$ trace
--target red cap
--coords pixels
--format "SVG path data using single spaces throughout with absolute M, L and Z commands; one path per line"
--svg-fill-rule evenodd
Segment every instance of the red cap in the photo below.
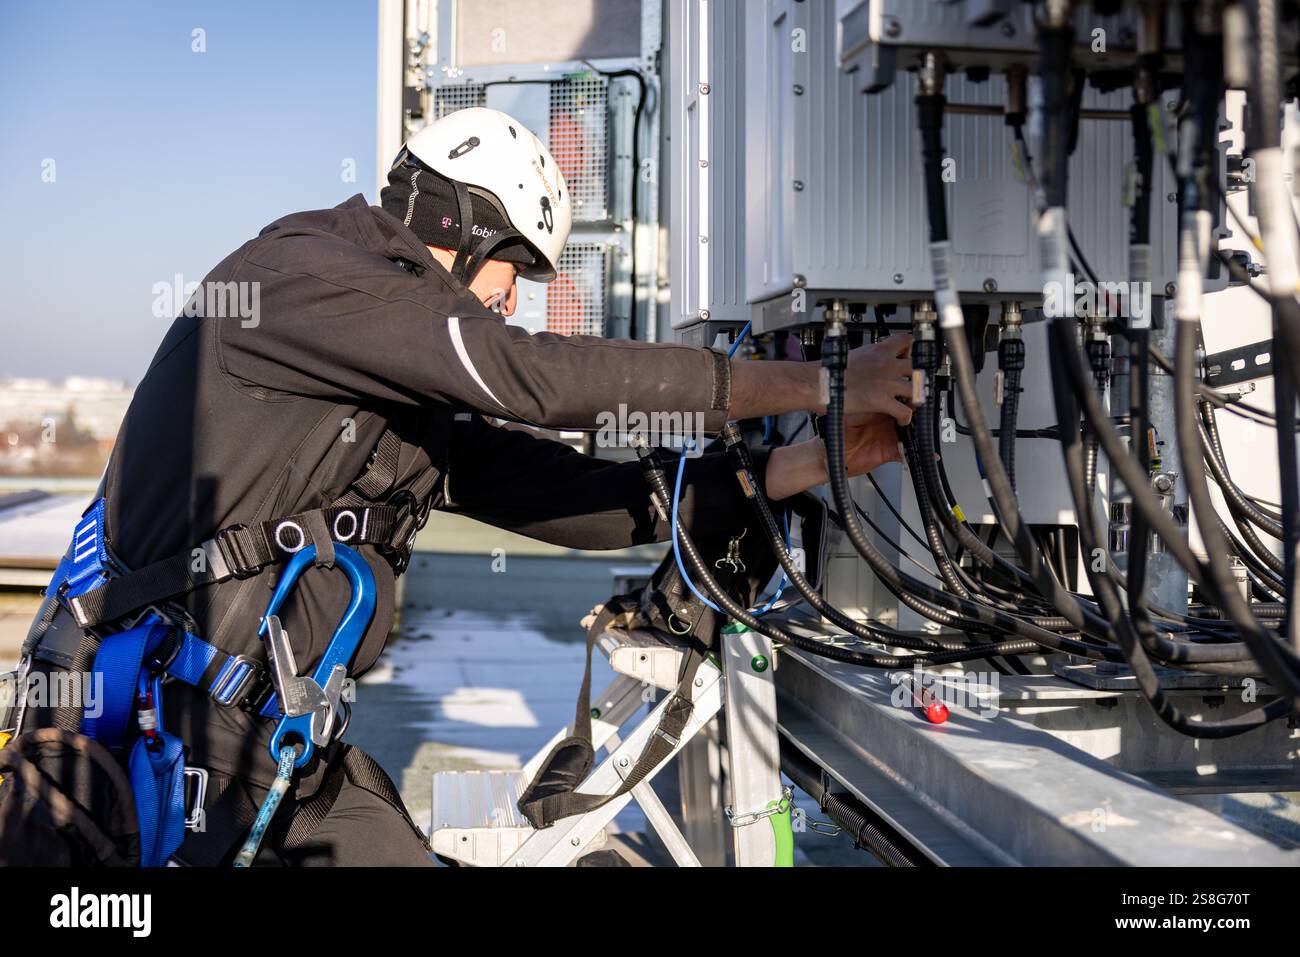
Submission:
M 945 705 L 940 701 L 933 699 L 925 709 L 925 714 L 928 720 L 933 724 L 941 724 L 946 722 L 949 716 L 949 712 Z

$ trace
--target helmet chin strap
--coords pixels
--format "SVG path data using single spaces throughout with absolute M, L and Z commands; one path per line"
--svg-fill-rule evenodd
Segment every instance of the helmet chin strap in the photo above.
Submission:
M 510 241 L 523 240 L 523 234 L 512 228 L 502 229 L 474 244 L 472 203 L 469 190 L 463 182 L 453 180 L 460 217 L 461 237 L 456 257 L 450 270 L 453 276 L 468 287 L 485 261 L 493 251 Z

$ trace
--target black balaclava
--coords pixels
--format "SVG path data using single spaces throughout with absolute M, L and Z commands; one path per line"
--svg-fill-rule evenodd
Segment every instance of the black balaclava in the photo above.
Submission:
M 501 205 L 490 193 L 444 177 L 404 150 L 388 174 L 388 185 L 381 192 L 381 207 L 404 224 L 425 244 L 458 252 L 452 272 L 467 286 L 484 260 L 489 258 L 531 267 L 537 261 L 525 240 L 510 224 Z M 462 206 L 470 211 L 468 217 L 461 216 Z M 470 222 L 468 232 L 462 224 L 465 218 Z

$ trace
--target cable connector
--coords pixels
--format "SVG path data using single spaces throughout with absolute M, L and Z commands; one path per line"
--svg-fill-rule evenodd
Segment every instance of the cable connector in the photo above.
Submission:
M 927 384 L 931 376 L 939 366 L 940 358 L 940 346 L 937 338 L 936 321 L 937 316 L 933 304 L 927 301 L 914 304 L 912 316 L 913 342 L 911 353 L 913 371 L 912 376 L 912 400 L 914 405 L 919 405 L 925 402 L 927 395 Z
M 849 347 L 847 335 L 848 310 L 843 300 L 835 300 L 825 309 L 825 332 L 821 347 L 821 368 L 819 376 L 820 403 L 828 408 L 831 400 L 830 390 L 831 382 L 830 370 L 847 368 Z

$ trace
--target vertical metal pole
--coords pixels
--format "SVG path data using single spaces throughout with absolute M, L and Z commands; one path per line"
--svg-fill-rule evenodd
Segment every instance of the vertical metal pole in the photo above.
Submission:
M 677 761 L 682 807 L 683 830 L 686 838 L 704 867 L 720 867 L 726 864 L 726 835 L 721 796 L 721 749 L 719 739 L 718 720 L 714 719 L 685 745 Z
M 790 865 L 788 843 L 777 838 L 783 826 L 788 832 L 788 815 L 782 822 L 770 813 L 783 799 L 780 777 L 779 737 L 776 722 L 776 695 L 773 675 L 775 664 L 770 639 L 731 624 L 723 630 L 722 643 L 725 690 L 724 709 L 728 742 L 730 809 L 736 866 L 763 866 Z
M 403 92 L 406 70 L 406 42 L 403 0 L 378 0 L 377 102 L 376 171 L 377 179 L 374 197 L 378 201 L 379 191 L 387 184 L 387 172 L 404 139 L 403 120 Z
M 1180 475 L 1179 454 L 1177 439 L 1174 378 L 1155 365 L 1151 369 L 1151 384 L 1149 404 L 1151 422 L 1159 442 L 1160 467 L 1155 469 L 1153 479 L 1156 488 L 1163 496 L 1165 505 L 1184 532 L 1188 526 L 1187 490 L 1184 476 Z M 1158 538 L 1152 536 L 1153 550 L 1148 558 L 1148 587 L 1153 605 L 1175 613 L 1185 613 L 1188 605 L 1188 573 L 1161 547 Z M 1163 323 L 1152 331 L 1152 341 L 1168 356 L 1174 356 L 1175 319 L 1167 308 Z

